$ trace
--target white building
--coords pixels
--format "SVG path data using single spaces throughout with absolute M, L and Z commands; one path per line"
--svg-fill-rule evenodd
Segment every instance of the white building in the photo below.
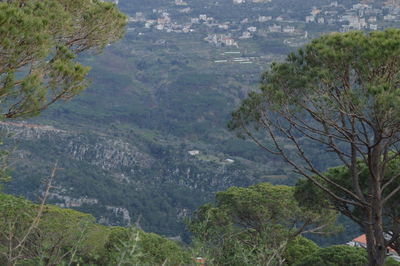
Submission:
M 295 31 L 295 27 L 291 26 L 287 26 L 283 28 L 283 32 L 286 33 L 294 33 Z
M 156 21 L 154 20 L 147 20 L 145 24 L 145 28 L 152 28 L 150 27 L 156 23 Z
M 244 31 L 246 32 L 243 32 L 241 37 L 238 39 L 248 39 L 252 37 L 251 33 L 248 31 Z
M 315 17 L 313 16 L 306 16 L 305 20 L 307 24 L 308 23 L 315 22 Z
M 229 25 L 227 24 L 218 24 L 218 28 L 222 29 L 227 30 L 229 29 Z
M 225 38 L 224 37 L 223 42 L 226 46 L 232 46 L 237 45 L 234 39 L 230 38 Z
M 396 16 L 389 14 L 387 15 L 386 15 L 382 18 L 386 21 L 392 21 L 396 19 Z
M 198 24 L 200 22 L 199 18 L 191 18 L 191 23 L 196 24 Z
M 175 0 L 175 5 L 182 6 L 184 6 L 188 4 L 182 0 Z
M 198 150 L 192 150 L 187 152 L 189 153 L 189 154 L 193 156 L 201 154 L 200 153 L 200 151 Z
M 199 17 L 200 20 L 207 21 L 207 15 L 205 14 L 200 14 Z
M 369 27 L 371 30 L 378 30 L 378 25 L 376 24 L 370 24 Z
M 283 26 L 279 25 L 274 24 L 274 25 L 268 27 L 268 30 L 271 32 L 280 32 L 282 31 L 282 27 Z
M 257 27 L 251 26 L 252 27 L 248 27 L 247 30 L 254 33 L 255 32 L 257 31 Z
M 320 24 L 324 24 L 325 22 L 325 18 L 323 17 L 321 17 L 317 19 L 317 23 Z
M 259 16 L 258 20 L 260 23 L 265 22 L 272 20 L 272 16 Z
M 356 10 L 365 9 L 370 9 L 371 7 L 370 5 L 358 3 L 358 4 L 353 5 L 352 9 Z

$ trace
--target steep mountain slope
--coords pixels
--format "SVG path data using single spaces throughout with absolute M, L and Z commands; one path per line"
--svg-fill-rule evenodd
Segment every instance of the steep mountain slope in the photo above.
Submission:
M 181 220 L 200 204 L 210 199 L 213 192 L 221 190 L 232 185 L 246 186 L 264 179 L 270 181 L 274 179 L 274 172 L 267 169 L 275 169 L 273 162 L 262 166 L 235 156 L 229 157 L 210 146 L 200 146 L 198 155 L 189 155 L 188 150 L 195 154 L 191 144 L 180 143 L 175 139 L 166 140 L 156 136 L 147 138 L 133 133 L 128 137 L 109 135 L 102 133 L 65 130 L 29 124 L 3 124 L 2 127 L 13 132 L 13 139 L 17 149 L 13 154 L 15 162 L 14 179 L 7 187 L 7 191 L 16 194 L 23 194 L 34 200 L 37 195 L 41 178 L 47 176 L 55 160 L 59 161 L 61 170 L 57 172 L 56 187 L 52 192 L 51 202 L 64 207 L 70 207 L 92 213 L 103 223 L 114 225 L 125 225 L 133 223 L 140 219 L 140 224 L 144 229 L 172 236 L 182 232 Z M 265 177 L 268 173 L 273 176 Z
M 43 113 L 40 117 L 23 122 L 4 123 L 0 126 L 13 135 L 6 141 L 9 148 L 15 147 L 13 179 L 6 187 L 6 191 L 34 199 L 40 194 L 41 178 L 47 176 L 55 161 L 59 161 L 61 169 L 57 175 L 57 188 L 53 190 L 51 202 L 61 206 L 70 207 L 93 214 L 102 223 L 114 225 L 126 225 L 138 221 L 143 229 L 169 236 L 185 236 L 182 220 L 194 209 L 212 198 L 213 193 L 233 185 L 246 186 L 264 181 L 275 183 L 294 184 L 295 178 L 284 164 L 266 154 L 249 141 L 241 140 L 225 129 L 230 113 L 247 92 L 256 88 L 260 75 L 273 60 L 279 60 L 293 48 L 283 42 L 289 37 L 305 42 L 301 22 L 299 32 L 292 36 L 281 34 L 256 35 L 253 39 L 242 39 L 238 46 L 214 45 L 203 40 L 210 34 L 222 34 L 217 26 L 194 24 L 194 32 L 185 33 L 147 28 L 143 20 L 130 23 L 125 39 L 118 44 L 108 47 L 102 55 L 85 55 L 81 60 L 92 67 L 91 76 L 93 84 L 83 93 L 68 103 L 60 103 Z M 216 5 L 215 1 L 186 1 L 188 5 L 180 6 L 171 1 L 121 1 L 119 6 L 132 17 L 142 16 L 139 11 L 150 20 L 162 18 L 167 12 L 180 25 L 204 13 L 214 17 L 221 23 L 229 20 L 230 34 L 234 36 L 250 25 L 242 25 L 241 21 L 247 17 L 257 20 L 260 15 L 284 15 L 297 11 L 292 8 L 282 11 L 283 3 L 249 3 L 245 5 L 233 5 L 231 1 L 219 1 L 220 5 Z M 307 3 L 293 17 L 300 17 L 317 2 L 322 5 L 321 1 L 304 1 Z M 318 157 L 320 168 L 334 163 L 323 157 Z M 322 31 L 317 27 L 313 34 L 318 35 Z M 311 147 L 312 152 L 318 153 L 318 147 Z M 181 11 L 189 6 L 191 10 Z M 288 7 L 290 1 L 284 1 Z M 230 12 L 221 12 L 229 8 Z

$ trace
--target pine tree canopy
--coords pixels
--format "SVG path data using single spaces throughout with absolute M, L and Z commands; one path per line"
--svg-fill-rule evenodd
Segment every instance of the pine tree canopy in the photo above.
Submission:
M 79 63 L 76 59 L 77 55 L 85 51 L 92 50 L 99 52 L 108 44 L 114 42 L 122 37 L 127 18 L 117 8 L 114 4 L 95 0 L 9 0 L 0 2 L 0 115 L 5 119 L 20 117 L 30 117 L 38 114 L 52 104 L 61 99 L 65 100 L 73 97 L 90 85 L 86 78 L 89 68 Z

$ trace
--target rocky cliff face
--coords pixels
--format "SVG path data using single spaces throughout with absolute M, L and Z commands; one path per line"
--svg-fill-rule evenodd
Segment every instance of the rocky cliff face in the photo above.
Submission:
M 43 143 L 56 144 L 51 146 L 53 148 L 74 160 L 83 161 L 106 170 L 118 169 L 124 167 L 130 167 L 137 166 L 143 168 L 149 168 L 154 161 L 152 157 L 147 154 L 141 152 L 133 145 L 121 139 L 117 138 L 112 139 L 108 136 L 92 134 L 81 134 L 71 131 L 67 131 L 48 126 L 24 123 L 0 122 L 0 127 L 8 131 L 11 137 L 20 141 L 30 141 L 38 143 L 43 142 Z
M 23 194 L 33 199 L 40 191 L 40 179 L 47 175 L 54 162 L 58 159 L 61 169 L 57 174 L 56 187 L 49 198 L 50 202 L 63 207 L 69 207 L 92 213 L 100 222 L 116 225 L 129 225 L 141 216 L 142 228 L 171 236 L 178 234 L 182 227 L 181 221 L 201 204 L 211 199 L 214 191 L 221 190 L 233 185 L 248 185 L 257 181 L 257 177 L 265 174 L 265 168 L 255 173 L 253 167 L 240 158 L 231 159 L 224 155 L 204 148 L 194 153 L 184 146 L 177 143 L 159 142 L 157 145 L 144 141 L 140 148 L 128 138 L 107 135 L 94 132 L 80 132 L 63 130 L 48 126 L 23 123 L 3 123 L 0 126 L 12 136 L 8 141 L 9 147 L 18 147 L 14 153 L 15 167 L 12 182 L 6 186 L 8 191 Z M 164 227 L 160 229 L 159 223 L 164 223 Z

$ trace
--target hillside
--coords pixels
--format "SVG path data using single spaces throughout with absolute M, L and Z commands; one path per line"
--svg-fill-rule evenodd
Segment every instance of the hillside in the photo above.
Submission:
M 323 33 L 342 30 L 341 16 L 359 12 L 350 5 L 359 1 L 340 1 L 332 6 L 330 1 L 275 1 L 264 3 L 249 2 L 235 5 L 232 1 L 145 1 L 119 0 L 118 5 L 130 18 L 125 37 L 121 42 L 111 45 L 100 55 L 86 54 L 80 60 L 91 67 L 92 86 L 71 101 L 59 103 L 45 112 L 38 118 L 1 124 L 4 130 L 13 136 L 6 141 L 10 149 L 16 149 L 12 156 L 15 161 L 11 182 L 6 185 L 5 191 L 35 200 L 41 191 L 41 178 L 48 175 L 56 160 L 62 169 L 57 172 L 56 187 L 49 202 L 91 213 L 102 223 L 110 225 L 129 225 L 139 219 L 144 230 L 159 233 L 165 236 L 187 238 L 182 221 L 197 207 L 213 198 L 213 193 L 234 186 L 247 186 L 265 181 L 277 184 L 294 184 L 296 176 L 278 159 L 266 154 L 250 141 L 239 139 L 225 128 L 231 113 L 248 92 L 257 88 L 260 75 L 274 61 L 282 60 L 286 54 Z M 319 147 L 309 147 L 322 170 L 338 163 L 320 153 Z M 305 18 L 316 8 L 321 11 L 314 18 L 324 17 L 324 23 L 306 23 Z M 383 20 L 383 13 L 377 16 L 380 28 L 389 26 L 396 22 Z M 328 19 L 336 20 L 328 24 Z
M 193 260 L 189 251 L 172 241 L 151 233 L 146 233 L 134 226 L 128 229 L 120 227 L 103 226 L 95 223 L 93 217 L 87 214 L 68 209 L 64 209 L 51 205 L 45 205 L 40 215 L 40 206 L 25 200 L 0 193 L 0 217 L 1 221 L 0 246 L 1 253 L 0 262 L 3 265 L 14 263 L 18 265 L 74 265 L 78 264 L 91 265 L 132 265 L 132 263 L 143 265 L 176 265 L 180 264 L 191 265 Z M 37 225 L 32 227 L 35 222 L 35 217 L 40 217 Z

